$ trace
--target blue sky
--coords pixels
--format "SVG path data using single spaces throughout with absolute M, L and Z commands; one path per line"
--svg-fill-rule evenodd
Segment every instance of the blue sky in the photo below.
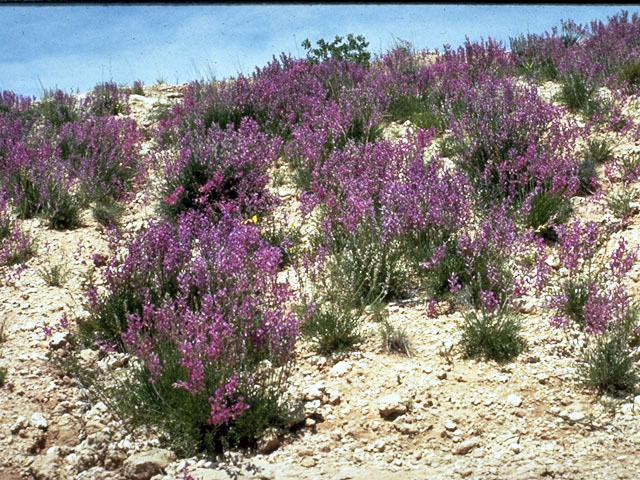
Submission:
M 561 19 L 585 23 L 595 19 L 604 20 L 623 9 L 640 13 L 640 5 L 607 6 L 495 5 L 393 5 L 377 4 L 337 5 L 319 4 L 297 5 L 121 5 L 76 5 L 34 6 L 13 4 L 0 6 L 0 90 L 10 90 L 26 95 L 40 96 L 42 87 L 86 91 L 104 80 L 130 85 L 137 78 L 150 85 L 161 79 L 169 83 L 184 82 L 214 76 L 219 79 L 243 73 L 250 74 L 256 66 L 263 66 L 282 51 L 298 57 L 306 54 L 299 44 L 308 37 L 314 45 L 320 37 L 331 41 L 336 35 L 363 34 L 370 43 L 369 51 L 380 53 L 391 47 L 396 39 L 408 40 L 418 49 L 435 49 L 447 44 L 458 47 L 467 36 L 472 40 L 490 37 L 508 43 L 508 39 L 523 33 L 541 33 L 559 25 Z

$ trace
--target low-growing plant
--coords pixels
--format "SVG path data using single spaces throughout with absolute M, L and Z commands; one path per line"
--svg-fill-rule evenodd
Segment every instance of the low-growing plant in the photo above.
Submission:
M 334 231 L 329 248 L 330 254 L 326 267 L 331 279 L 333 288 L 351 292 L 352 297 L 359 307 L 364 307 L 380 301 L 387 301 L 391 299 L 401 297 L 405 290 L 407 283 L 407 273 L 402 263 L 402 257 L 403 253 L 395 242 L 380 242 L 380 232 L 369 226 L 362 226 L 358 231 L 349 233 L 339 233 Z
M 48 267 L 41 268 L 39 272 L 42 279 L 50 286 L 58 287 L 62 287 L 66 282 L 68 278 L 69 271 L 64 264 L 58 263 L 50 263 Z
M 67 188 L 60 184 L 52 183 L 48 190 L 48 196 L 44 204 L 43 211 L 43 215 L 47 218 L 50 228 L 60 230 L 73 229 L 82 226 L 81 215 L 84 203 L 78 195 L 74 194 Z
M 310 342 L 317 351 L 328 354 L 343 352 L 351 349 L 363 339 L 360 330 L 360 316 L 362 312 L 360 309 L 352 309 L 347 305 L 343 305 L 333 302 L 324 302 L 320 304 L 312 303 L 304 307 L 305 318 L 300 327 L 300 332 L 303 338 Z
M 527 214 L 524 219 L 524 225 L 530 227 L 539 231 L 545 238 L 552 234 L 550 231 L 550 224 L 562 224 L 568 219 L 572 212 L 570 200 L 564 195 L 543 190 L 541 190 L 534 195 L 530 197 L 530 202 L 522 212 Z
M 634 211 L 634 209 L 631 204 L 634 198 L 634 196 L 632 192 L 628 190 L 623 191 L 618 193 L 614 192 L 609 193 L 606 199 L 608 208 L 610 209 L 617 218 L 625 219 L 632 215 Z
M 561 89 L 559 93 L 558 100 L 565 105 L 570 112 L 575 113 L 581 113 L 585 118 L 590 120 L 596 116 L 605 114 L 608 108 L 608 104 L 598 96 L 597 89 L 586 75 L 580 72 L 570 71 L 564 74 L 561 78 Z
M 560 52 L 564 50 L 564 45 L 560 46 L 562 42 L 558 39 L 550 36 L 545 36 L 534 34 L 528 34 L 527 36 L 521 35 L 515 38 L 510 38 L 511 51 L 515 57 L 516 71 L 521 74 L 532 77 L 537 82 L 555 81 L 558 77 L 558 69 L 554 59 Z
M 21 168 L 15 170 L 9 174 L 9 184 L 12 188 L 13 192 L 15 209 L 19 218 L 24 219 L 32 218 L 41 210 L 43 199 L 42 185 L 37 185 L 35 181 L 30 178 L 28 173 L 25 169 Z
M 501 362 L 508 362 L 512 360 L 526 349 L 526 342 L 521 335 L 521 323 L 514 315 L 503 311 L 499 311 L 491 313 L 479 311 L 469 311 L 464 316 L 464 320 L 461 329 L 461 336 L 460 345 L 465 357 L 473 358 L 480 357 Z
M 392 121 L 401 122 L 410 121 L 412 125 L 424 129 L 436 128 L 438 131 L 442 131 L 446 128 L 447 124 L 446 118 L 437 110 L 435 105 L 432 104 L 427 100 L 423 98 L 405 95 L 393 98 L 388 108 L 389 116 Z
M 214 455 L 235 447 L 255 447 L 257 441 L 268 428 L 284 430 L 292 415 L 292 406 L 287 403 L 274 385 L 283 384 L 286 380 L 282 377 L 286 372 L 254 379 L 251 386 L 242 385 L 237 376 L 221 387 L 216 383 L 221 381 L 221 372 L 209 368 L 204 372 L 205 384 L 202 392 L 196 393 L 178 387 L 170 380 L 185 377 L 185 369 L 180 363 L 178 352 L 168 347 L 157 349 L 159 360 L 166 366 L 162 375 L 153 382 L 149 381 L 151 373 L 146 367 L 139 365 L 132 367 L 128 378 L 116 382 L 111 386 L 97 384 L 95 378 L 87 382 L 94 391 L 123 418 L 131 428 L 147 425 L 154 425 L 159 428 L 159 436 L 181 456 L 191 456 L 203 452 Z
M 624 83 L 628 94 L 635 94 L 640 86 L 640 61 L 633 59 L 623 64 L 620 70 L 618 75 L 618 79 Z
M 412 347 L 410 339 L 405 329 L 392 325 L 388 320 L 384 320 L 380 328 L 380 332 L 383 348 L 387 351 L 400 353 L 408 356 L 412 356 Z
M 605 139 L 592 138 L 588 140 L 587 146 L 583 153 L 583 159 L 587 160 L 596 164 L 601 166 L 613 158 L 613 150 L 611 144 Z
M 579 188 L 577 193 L 583 195 L 589 195 L 594 193 L 598 189 L 597 170 L 598 163 L 590 156 L 584 156 L 578 166 L 578 170 L 577 174 L 579 182 Z
M 8 372 L 8 369 L 5 367 L 0 367 L 0 388 L 4 387 L 4 383 L 5 384 Z
M 616 328 L 605 334 L 597 335 L 593 341 L 580 356 L 577 372 L 580 382 L 590 388 L 594 388 L 603 393 L 617 394 L 632 391 L 640 381 L 640 374 L 635 364 L 637 360 L 634 355 L 624 331 L 620 328 Z
M 106 197 L 97 201 L 92 205 L 91 209 L 93 217 L 99 224 L 108 227 L 118 227 L 120 223 L 120 220 L 125 211 L 125 207 L 120 203 L 110 198 Z
M 610 144 L 606 140 L 600 139 L 589 139 L 586 147 L 582 154 L 582 157 L 578 167 L 578 177 L 580 184 L 579 193 L 586 195 L 593 193 L 598 187 L 596 168 L 613 158 L 613 152 Z

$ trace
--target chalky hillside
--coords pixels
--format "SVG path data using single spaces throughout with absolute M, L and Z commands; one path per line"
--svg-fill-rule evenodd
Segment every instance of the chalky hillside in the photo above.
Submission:
M 0 472 L 2 480 L 336 479 L 640 479 L 640 261 L 640 17 L 622 12 L 606 21 L 580 25 L 567 20 L 558 31 L 512 38 L 508 45 L 490 40 L 427 52 L 401 41 L 384 54 L 372 55 L 360 34 L 303 44 L 304 58 L 281 55 L 249 75 L 221 81 L 125 86 L 107 82 L 80 96 L 52 90 L 38 100 L 3 90 L 0 100 Z

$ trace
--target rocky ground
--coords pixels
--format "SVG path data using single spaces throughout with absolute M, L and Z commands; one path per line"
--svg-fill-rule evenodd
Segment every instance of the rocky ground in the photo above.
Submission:
M 420 298 L 388 306 L 389 321 L 405 330 L 412 343 L 413 355 L 409 357 L 384 351 L 378 332 L 380 325 L 372 319 L 364 325 L 365 338 L 355 351 L 335 359 L 317 355 L 300 342 L 291 381 L 291 398 L 305 403 L 306 421 L 285 437 L 266 434 L 257 452 L 228 452 L 221 461 L 202 458 L 179 459 L 163 447 L 150 431 L 129 432 L 80 383 L 50 362 L 51 353 L 64 346 L 66 334 L 56 327 L 65 312 L 71 318 L 82 312 L 82 285 L 93 270 L 97 278 L 101 267 L 92 261 L 93 253 L 109 254 L 103 229 L 87 214 L 82 228 L 67 232 L 51 231 L 37 220 L 25 222 L 25 228 L 38 239 L 38 254 L 14 283 L 0 287 L 0 323 L 6 340 L 0 344 L 0 367 L 7 368 L 7 379 L 0 391 L 0 479 L 164 480 L 184 478 L 184 466 L 194 479 L 419 479 L 527 479 L 550 478 L 585 479 L 640 479 L 640 395 L 619 399 L 600 396 L 580 388 L 574 381 L 576 350 L 582 340 L 576 332 L 563 333 L 551 327 L 541 298 L 528 299 L 521 313 L 529 349 L 510 365 L 462 359 L 456 348 L 461 315 L 442 303 L 440 315 L 430 319 Z M 640 245 L 640 215 L 623 224 L 607 213 L 601 197 L 574 199 L 577 212 L 611 226 L 611 243 L 623 235 L 631 247 Z M 161 86 L 150 87 L 144 96 L 131 96 L 132 116 L 144 127 L 150 126 L 155 102 L 169 103 L 180 98 L 181 87 Z M 137 228 L 152 209 L 140 197 L 130 203 L 123 223 Z M 54 264 L 63 264 L 69 272 L 63 287 L 49 287 L 39 272 Z M 98 361 L 107 370 L 117 371 L 125 366 L 125 359 L 100 360 L 91 349 L 80 353 L 84 362 Z M 640 295 L 640 264 L 630 274 L 634 295 Z M 620 143 L 618 149 L 637 150 L 640 145 Z M 45 338 L 44 327 L 52 328 L 55 334 Z

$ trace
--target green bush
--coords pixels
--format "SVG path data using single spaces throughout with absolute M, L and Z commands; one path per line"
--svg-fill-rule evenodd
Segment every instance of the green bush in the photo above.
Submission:
M 573 113 L 582 113 L 586 118 L 590 119 L 597 113 L 601 112 L 605 107 L 603 103 L 597 98 L 595 88 L 589 84 L 585 76 L 578 72 L 568 72 L 560 79 L 561 83 L 561 88 L 559 96 L 559 100 Z
M 366 49 L 369 44 L 363 35 L 354 36 L 353 34 L 347 34 L 346 41 L 340 36 L 336 36 L 333 42 L 328 43 L 323 39 L 316 41 L 317 48 L 312 48 L 311 42 L 306 38 L 301 45 L 307 52 L 308 62 L 316 64 L 330 59 L 351 61 L 368 67 L 372 55 Z
M 362 337 L 359 331 L 360 325 L 360 318 L 362 311 L 357 309 L 349 309 L 348 307 L 331 302 L 324 302 L 314 306 L 312 312 L 300 326 L 300 331 L 303 338 L 312 343 L 315 350 L 328 354 L 350 350 L 355 345 L 361 341 Z
M 597 165 L 601 165 L 613 158 L 613 151 L 609 142 L 604 139 L 599 139 L 589 139 L 587 146 L 582 155 L 584 160 L 592 162 Z
M 633 390 L 640 380 L 638 370 L 635 365 L 636 359 L 633 355 L 626 336 L 623 329 L 617 328 L 608 333 L 597 336 L 594 343 L 583 352 L 578 368 L 578 378 L 585 386 L 596 389 L 601 392 L 612 393 L 614 394 Z
M 125 210 L 124 206 L 114 200 L 107 198 L 103 198 L 95 203 L 92 207 L 92 214 L 94 219 L 100 224 L 106 227 L 110 227 L 112 226 L 119 227 L 120 219 Z
M 195 395 L 184 389 L 175 387 L 175 378 L 185 378 L 185 369 L 181 364 L 175 346 L 165 345 L 155 350 L 165 367 L 161 375 L 157 376 L 153 383 L 148 381 L 152 373 L 139 362 L 128 367 L 127 375 L 113 380 L 107 384 L 98 377 L 105 374 L 92 368 L 80 367 L 77 360 L 67 361 L 67 369 L 73 372 L 131 428 L 153 425 L 158 429 L 160 440 L 174 450 L 178 455 L 188 457 L 203 452 L 210 455 L 218 454 L 232 447 L 253 447 L 268 427 L 283 431 L 291 418 L 293 410 L 277 390 L 276 383 L 284 380 L 284 372 L 275 379 L 272 367 L 265 376 L 256 375 L 250 382 L 240 381 L 240 387 L 236 392 L 250 407 L 232 422 L 214 425 L 208 423 L 212 411 L 208 397 L 225 373 L 215 368 L 205 369 L 204 378 L 208 385 L 207 390 Z
M 24 219 L 32 218 L 41 210 L 42 204 L 41 193 L 39 188 L 29 177 L 27 173 L 22 170 L 15 170 L 8 182 L 15 187 L 16 191 L 21 192 L 20 196 L 16 199 L 15 206 L 16 212 L 19 218 Z
M 423 129 L 435 128 L 440 132 L 446 129 L 447 123 L 442 114 L 437 110 L 436 106 L 432 104 L 425 98 L 404 95 L 394 98 L 391 102 L 388 111 L 388 115 L 392 121 L 401 122 L 409 121 L 414 125 Z
M 589 286 L 588 284 L 575 281 L 570 281 L 565 285 L 564 292 L 566 296 L 566 300 L 563 305 L 562 314 L 583 328 L 584 324 L 584 309 L 589 296 Z
M 504 312 L 486 313 L 475 311 L 471 311 L 465 314 L 461 330 L 461 339 L 460 343 L 465 357 L 470 358 L 480 357 L 494 360 L 498 362 L 509 362 L 526 349 L 526 341 L 520 336 L 521 324 L 512 314 Z
M 406 330 L 400 328 L 393 325 L 387 320 L 385 319 L 380 328 L 380 333 L 382 340 L 382 346 L 387 351 L 395 352 L 410 356 L 412 355 L 412 349 L 411 342 L 406 331 Z
M 607 197 L 607 204 L 609 208 L 617 218 L 627 218 L 634 212 L 634 208 L 630 205 L 634 197 L 630 191 L 626 190 L 620 193 L 610 193 Z
M 568 219 L 571 214 L 572 208 L 569 200 L 566 196 L 559 194 L 555 194 L 546 190 L 542 190 L 535 195 L 532 200 L 530 209 L 524 220 L 524 225 L 536 229 L 547 226 L 551 223 L 563 223 Z
M 357 307 L 365 307 L 379 301 L 384 301 L 402 297 L 406 290 L 408 278 L 402 261 L 403 255 L 400 245 L 392 242 L 382 242 L 381 234 L 376 228 L 371 226 L 361 225 L 356 232 L 345 234 L 335 233 L 330 246 L 330 255 L 326 268 L 331 281 L 332 288 L 347 293 Z
M 64 285 L 68 277 L 69 271 L 63 264 L 52 264 L 47 267 L 40 269 L 40 275 L 43 280 L 50 286 L 60 287 Z
M 46 201 L 43 209 L 43 213 L 48 220 L 50 228 L 59 230 L 73 229 L 82 226 L 81 214 L 83 203 L 78 196 L 71 193 L 58 185 L 52 185 L 49 190 L 49 195 Z
M 618 78 L 626 84 L 628 94 L 632 94 L 636 92 L 640 86 L 640 60 L 633 59 L 623 64 L 619 73 Z

